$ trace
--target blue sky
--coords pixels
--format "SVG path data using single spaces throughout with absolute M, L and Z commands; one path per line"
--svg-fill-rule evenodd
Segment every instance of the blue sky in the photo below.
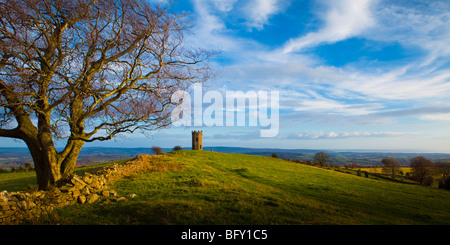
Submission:
M 261 138 L 257 127 L 174 127 L 146 134 L 123 135 L 110 142 L 91 143 L 85 146 L 148 147 L 154 145 L 169 147 L 177 145 L 190 147 L 190 130 L 204 130 L 204 146 L 229 146 L 316 149 L 342 149 L 441 152 L 450 152 L 450 1 L 336 0 L 331 1 L 269 0 L 181 0 L 175 8 L 192 12 L 195 25 L 185 39 L 186 45 L 221 50 L 220 54 L 209 61 L 218 72 L 218 77 L 204 85 L 213 90 L 256 91 L 280 91 L 280 129 L 277 137 Z M 21 144 L 2 139 L 3 146 Z

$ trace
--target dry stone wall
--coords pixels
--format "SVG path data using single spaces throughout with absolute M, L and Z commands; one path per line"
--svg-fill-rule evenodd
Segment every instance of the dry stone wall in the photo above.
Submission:
M 9 224 L 32 223 L 41 215 L 50 213 L 56 207 L 60 207 L 70 205 L 88 203 L 92 203 L 102 198 L 119 202 L 135 197 L 135 193 L 125 197 L 119 197 L 115 191 L 108 188 L 108 184 L 118 178 L 151 168 L 151 158 L 156 157 L 164 157 L 162 156 L 140 155 L 132 160 L 122 164 L 115 164 L 101 168 L 92 174 L 88 173 L 81 177 L 73 174 L 66 184 L 47 191 L 23 192 L 13 192 L 9 193 L 5 191 L 0 192 L 0 224 Z

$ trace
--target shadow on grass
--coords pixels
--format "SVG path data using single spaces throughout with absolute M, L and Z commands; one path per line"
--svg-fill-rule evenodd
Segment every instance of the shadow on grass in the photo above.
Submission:
M 127 202 L 98 205 L 99 204 L 87 205 L 76 205 L 60 209 L 56 211 L 55 215 L 48 220 L 42 220 L 41 223 L 55 223 L 69 225 L 166 225 L 189 224 L 207 224 L 211 223 L 209 220 L 201 215 L 198 209 L 187 204 L 173 203 L 157 203 L 125 201 Z

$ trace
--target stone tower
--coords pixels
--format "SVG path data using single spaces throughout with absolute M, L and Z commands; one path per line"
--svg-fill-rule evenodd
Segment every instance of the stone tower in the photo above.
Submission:
M 202 145 L 202 140 L 203 132 L 201 131 L 192 131 L 192 150 L 202 150 L 203 144 Z

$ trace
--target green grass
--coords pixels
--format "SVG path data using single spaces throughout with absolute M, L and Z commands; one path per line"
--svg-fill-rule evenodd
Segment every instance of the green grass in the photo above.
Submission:
M 366 178 L 267 157 L 199 151 L 179 151 L 172 153 L 166 153 L 168 157 L 156 158 L 154 164 L 161 167 L 161 171 L 153 170 L 126 177 L 109 186 L 121 196 L 136 194 L 136 198 L 123 202 L 105 204 L 101 203 L 77 205 L 57 209 L 54 215 L 41 221 L 42 223 L 75 224 L 186 224 L 190 225 L 211 224 L 225 225 L 230 224 L 364 224 L 450 224 L 450 191 L 416 185 L 404 184 Z M 169 171 L 163 170 L 165 165 L 170 165 Z
M 9 192 L 23 191 L 25 189 L 29 186 L 36 186 L 36 175 L 34 171 L 29 171 L 31 172 L 22 172 L 4 173 L 0 173 L 0 191 L 6 190 Z

